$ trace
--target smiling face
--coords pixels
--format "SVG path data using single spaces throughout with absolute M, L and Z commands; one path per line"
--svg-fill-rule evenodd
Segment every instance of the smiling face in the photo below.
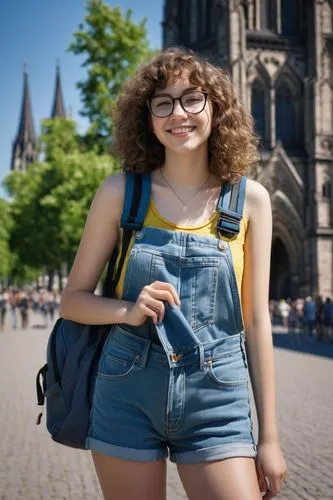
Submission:
M 201 108 L 205 103 L 197 101 L 203 96 L 198 94 L 187 95 L 189 91 L 202 91 L 201 87 L 194 87 L 190 81 L 185 71 L 178 79 L 169 82 L 166 88 L 156 90 L 154 97 L 161 96 L 161 100 L 155 101 L 160 110 L 167 106 L 168 99 L 167 95 L 178 99 L 184 96 L 182 100 L 184 107 L 197 113 L 195 114 L 185 111 L 178 100 L 174 101 L 174 107 L 171 115 L 163 118 L 156 117 L 151 113 L 151 117 L 153 130 L 160 143 L 164 145 L 166 150 L 166 155 L 170 151 L 175 153 L 184 154 L 195 151 L 199 148 L 207 148 L 212 125 L 212 107 L 208 96 L 204 108 L 198 114 L 196 111 Z

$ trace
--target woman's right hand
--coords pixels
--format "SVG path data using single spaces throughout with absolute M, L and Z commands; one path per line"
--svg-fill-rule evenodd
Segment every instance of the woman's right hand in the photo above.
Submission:
M 151 284 L 144 287 L 141 291 L 137 299 L 136 303 L 131 304 L 125 315 L 124 322 L 132 326 L 141 326 L 146 321 L 147 317 L 151 317 L 155 325 L 156 323 L 163 321 L 165 310 L 164 302 L 168 302 L 172 306 L 180 306 L 180 301 L 177 293 L 174 287 L 170 284 L 165 282 L 156 281 Z

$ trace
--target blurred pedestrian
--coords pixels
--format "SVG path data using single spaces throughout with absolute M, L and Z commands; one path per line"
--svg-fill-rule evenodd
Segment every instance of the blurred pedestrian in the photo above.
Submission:
M 22 329 L 26 329 L 28 326 L 28 310 L 29 306 L 27 294 L 23 291 L 18 295 L 18 307 L 20 312 L 21 318 L 21 323 Z
M 316 333 L 316 338 L 319 343 L 324 337 L 324 302 L 322 297 L 321 296 L 317 296 L 315 300 L 316 310 L 316 327 L 315 325 Z
M 8 310 L 8 305 L 9 297 L 8 293 L 5 289 L 1 289 L 0 292 L 0 332 L 3 332 L 5 327 L 7 308 Z
M 333 302 L 331 298 L 327 297 L 323 307 L 324 313 L 324 326 L 325 338 L 329 341 L 333 341 Z
M 45 329 L 48 325 L 48 313 L 49 309 L 48 296 L 47 291 L 44 289 L 40 289 L 39 293 L 38 304 L 39 310 L 41 314 L 43 321 L 43 326 Z
M 9 305 L 11 314 L 12 324 L 12 328 L 15 329 L 17 328 L 17 319 L 18 299 L 18 290 L 16 289 L 11 288 L 9 292 Z
M 314 300 L 311 296 L 307 296 L 305 300 L 304 307 L 304 313 L 303 311 L 304 319 L 304 330 L 309 339 L 313 339 L 312 338 L 315 332 L 316 320 L 316 304 Z
M 290 306 L 284 298 L 281 298 L 278 305 L 278 311 L 281 318 L 282 323 L 283 327 L 287 329 L 288 327 L 288 321 L 289 313 L 291 308 Z
M 299 342 L 300 342 L 299 328 L 299 318 L 298 313 L 295 302 L 292 302 L 288 317 L 288 332 L 290 340 L 294 341 L 294 339 Z

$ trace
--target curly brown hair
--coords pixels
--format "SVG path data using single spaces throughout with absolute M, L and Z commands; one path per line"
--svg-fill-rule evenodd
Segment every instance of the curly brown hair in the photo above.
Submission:
M 158 140 L 152 130 L 150 114 L 147 103 L 157 89 L 164 89 L 170 81 L 179 78 L 187 70 L 190 83 L 208 92 L 213 111 L 213 123 L 208 145 L 210 171 L 222 182 L 235 182 L 242 176 L 250 165 L 258 160 L 258 142 L 253 129 L 253 120 L 235 96 L 234 90 L 229 76 L 226 71 L 213 65 L 206 60 L 202 59 L 191 51 L 177 48 L 173 48 L 163 51 L 139 69 L 132 79 L 125 84 L 116 105 L 113 118 L 114 132 L 112 151 L 121 158 L 127 171 L 139 173 L 148 173 L 163 165 L 165 158 L 165 148 Z

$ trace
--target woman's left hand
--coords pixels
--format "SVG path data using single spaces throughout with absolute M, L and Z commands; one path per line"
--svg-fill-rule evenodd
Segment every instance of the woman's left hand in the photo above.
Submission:
M 263 498 L 269 500 L 277 495 L 285 482 L 287 473 L 287 466 L 285 461 L 278 441 L 273 441 L 271 442 L 259 442 L 257 447 L 256 468 L 259 485 L 261 492 L 266 492 Z

